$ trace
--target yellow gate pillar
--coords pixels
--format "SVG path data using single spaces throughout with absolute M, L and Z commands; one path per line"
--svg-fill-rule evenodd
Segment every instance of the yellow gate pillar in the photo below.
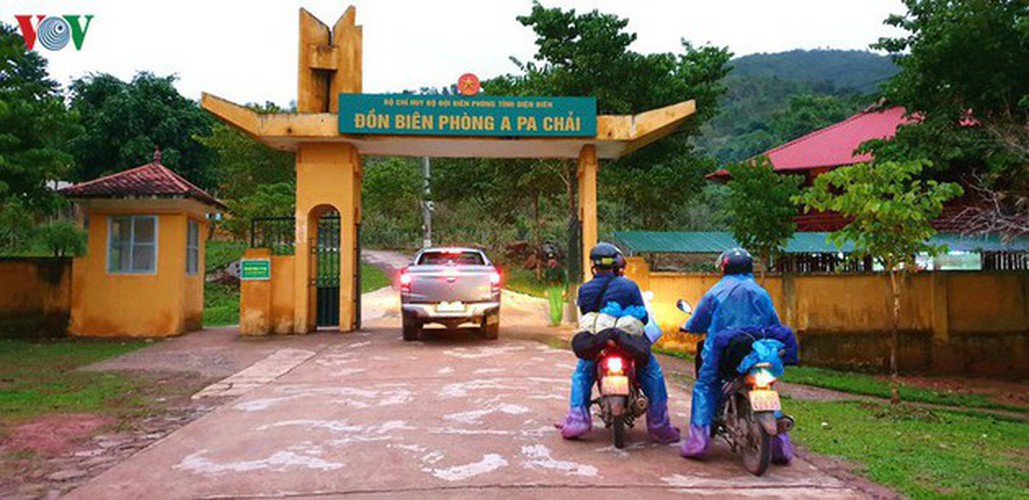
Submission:
M 356 290 L 354 277 L 357 270 L 356 230 L 359 214 L 359 201 L 356 195 L 360 188 L 361 159 L 355 147 L 348 143 L 302 143 L 296 154 L 297 185 L 296 190 L 296 242 L 294 260 L 294 294 L 295 300 L 294 331 L 298 333 L 310 332 L 316 328 L 315 293 L 313 282 L 317 266 L 311 256 L 317 241 L 318 220 L 325 213 L 334 209 L 340 213 L 339 263 L 340 311 L 339 331 L 345 332 L 354 330 L 356 315 L 354 305 Z
M 335 209 L 340 213 L 339 264 L 340 303 L 339 330 L 345 333 L 356 328 L 355 298 L 357 293 L 355 276 L 358 271 L 357 228 L 360 221 L 361 158 L 354 146 L 348 143 L 330 142 L 315 143 L 303 142 L 296 149 L 296 236 L 294 285 L 295 299 L 294 330 L 299 333 L 316 329 L 316 290 L 312 284 L 317 265 L 311 258 L 313 246 L 317 244 L 317 220 L 328 210 Z M 350 6 L 331 28 L 301 8 L 299 22 L 298 91 L 297 108 L 300 113 L 338 113 L 338 93 L 360 93 L 362 89 L 362 27 L 356 25 L 356 10 Z
M 582 228 L 581 242 L 582 248 L 582 260 L 583 282 L 588 281 L 591 277 L 591 267 L 589 257 L 589 252 L 596 244 L 598 239 L 597 216 L 597 187 L 598 161 L 595 146 L 586 144 L 580 151 L 578 159 L 578 184 L 579 206 L 579 218 Z

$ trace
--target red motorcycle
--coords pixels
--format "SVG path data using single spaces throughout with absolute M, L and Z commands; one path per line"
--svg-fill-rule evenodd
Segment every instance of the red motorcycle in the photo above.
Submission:
M 597 358 L 596 368 L 597 372 L 596 381 L 600 397 L 590 402 L 598 407 L 597 415 L 604 423 L 606 428 L 613 428 L 613 436 L 614 446 L 619 449 L 625 448 L 625 427 L 633 427 L 637 418 L 645 415 L 649 400 L 643 395 L 637 380 L 633 358 L 613 341 L 608 341 L 608 346 L 603 349 Z

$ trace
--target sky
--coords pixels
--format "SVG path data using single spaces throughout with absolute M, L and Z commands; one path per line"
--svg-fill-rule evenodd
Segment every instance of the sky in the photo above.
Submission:
M 3 0 L 0 4 L 0 22 L 16 25 L 15 15 L 94 15 L 80 52 L 71 45 L 54 53 L 37 45 L 35 49 L 50 61 L 50 74 L 63 85 L 90 72 L 105 72 L 127 80 L 139 71 L 178 75 L 178 91 L 195 100 L 205 91 L 241 103 L 270 101 L 284 106 L 295 100 L 296 88 L 298 8 L 304 7 L 331 27 L 349 4 L 357 8 L 357 23 L 364 26 L 364 93 L 380 93 L 450 85 L 463 73 L 471 72 L 483 79 L 517 71 L 509 57 L 527 60 L 534 54 L 534 34 L 514 19 L 531 11 L 531 0 L 102 0 Z M 880 37 L 899 35 L 898 31 L 881 23 L 889 14 L 905 12 L 901 0 L 542 0 L 543 6 L 569 8 L 582 12 L 595 9 L 630 19 L 628 28 L 639 36 L 631 49 L 643 53 L 681 51 L 680 39 L 728 47 L 737 55 L 814 48 L 865 49 Z

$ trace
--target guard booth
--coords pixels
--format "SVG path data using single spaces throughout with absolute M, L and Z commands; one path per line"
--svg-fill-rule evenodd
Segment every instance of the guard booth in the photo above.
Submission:
M 579 247 L 587 250 L 597 243 L 596 195 L 599 160 L 625 156 L 675 131 L 696 109 L 692 100 L 635 115 L 597 115 L 594 98 L 479 96 L 476 80 L 471 88 L 461 85 L 464 96 L 432 96 L 363 94 L 362 26 L 356 25 L 356 9 L 350 6 L 331 28 L 301 8 L 299 15 L 297 114 L 262 114 L 205 92 L 201 105 L 219 119 L 273 148 L 296 152 L 296 200 L 293 256 L 273 255 L 265 249 L 252 249 L 247 259 L 268 259 L 271 267 L 268 275 L 245 281 L 242 288 L 240 330 L 245 335 L 310 332 L 325 320 L 336 320 L 325 307 L 338 309 L 338 329 L 344 332 L 359 328 L 359 232 L 361 216 L 362 155 L 428 157 L 535 158 L 576 160 L 578 165 Z M 588 251 L 582 251 L 582 271 L 589 274 Z M 338 213 L 338 225 L 324 215 Z
M 226 210 L 224 204 L 164 166 L 159 150 L 149 164 L 65 188 L 59 191 L 78 205 L 82 223 L 88 234 L 87 250 L 84 256 L 75 258 L 72 264 L 72 285 L 69 333 L 76 336 L 107 337 L 150 337 L 171 336 L 201 329 L 204 297 L 204 254 L 209 214 Z

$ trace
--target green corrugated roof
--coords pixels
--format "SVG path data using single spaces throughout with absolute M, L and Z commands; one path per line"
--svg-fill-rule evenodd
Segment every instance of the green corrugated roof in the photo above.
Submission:
M 665 232 L 643 231 L 621 231 L 614 233 L 614 239 L 626 251 L 631 254 L 650 253 L 715 254 L 734 247 L 739 246 L 729 232 Z M 937 234 L 931 241 L 936 244 L 945 244 L 952 251 L 992 251 L 1029 252 L 1029 237 L 1018 237 L 1007 243 L 1002 242 L 1000 237 L 994 235 L 984 236 L 965 236 L 957 234 Z M 854 248 L 850 243 L 841 249 L 828 240 L 828 232 L 810 232 L 808 233 L 796 233 L 785 248 L 786 253 L 835 253 L 840 251 L 849 252 Z

